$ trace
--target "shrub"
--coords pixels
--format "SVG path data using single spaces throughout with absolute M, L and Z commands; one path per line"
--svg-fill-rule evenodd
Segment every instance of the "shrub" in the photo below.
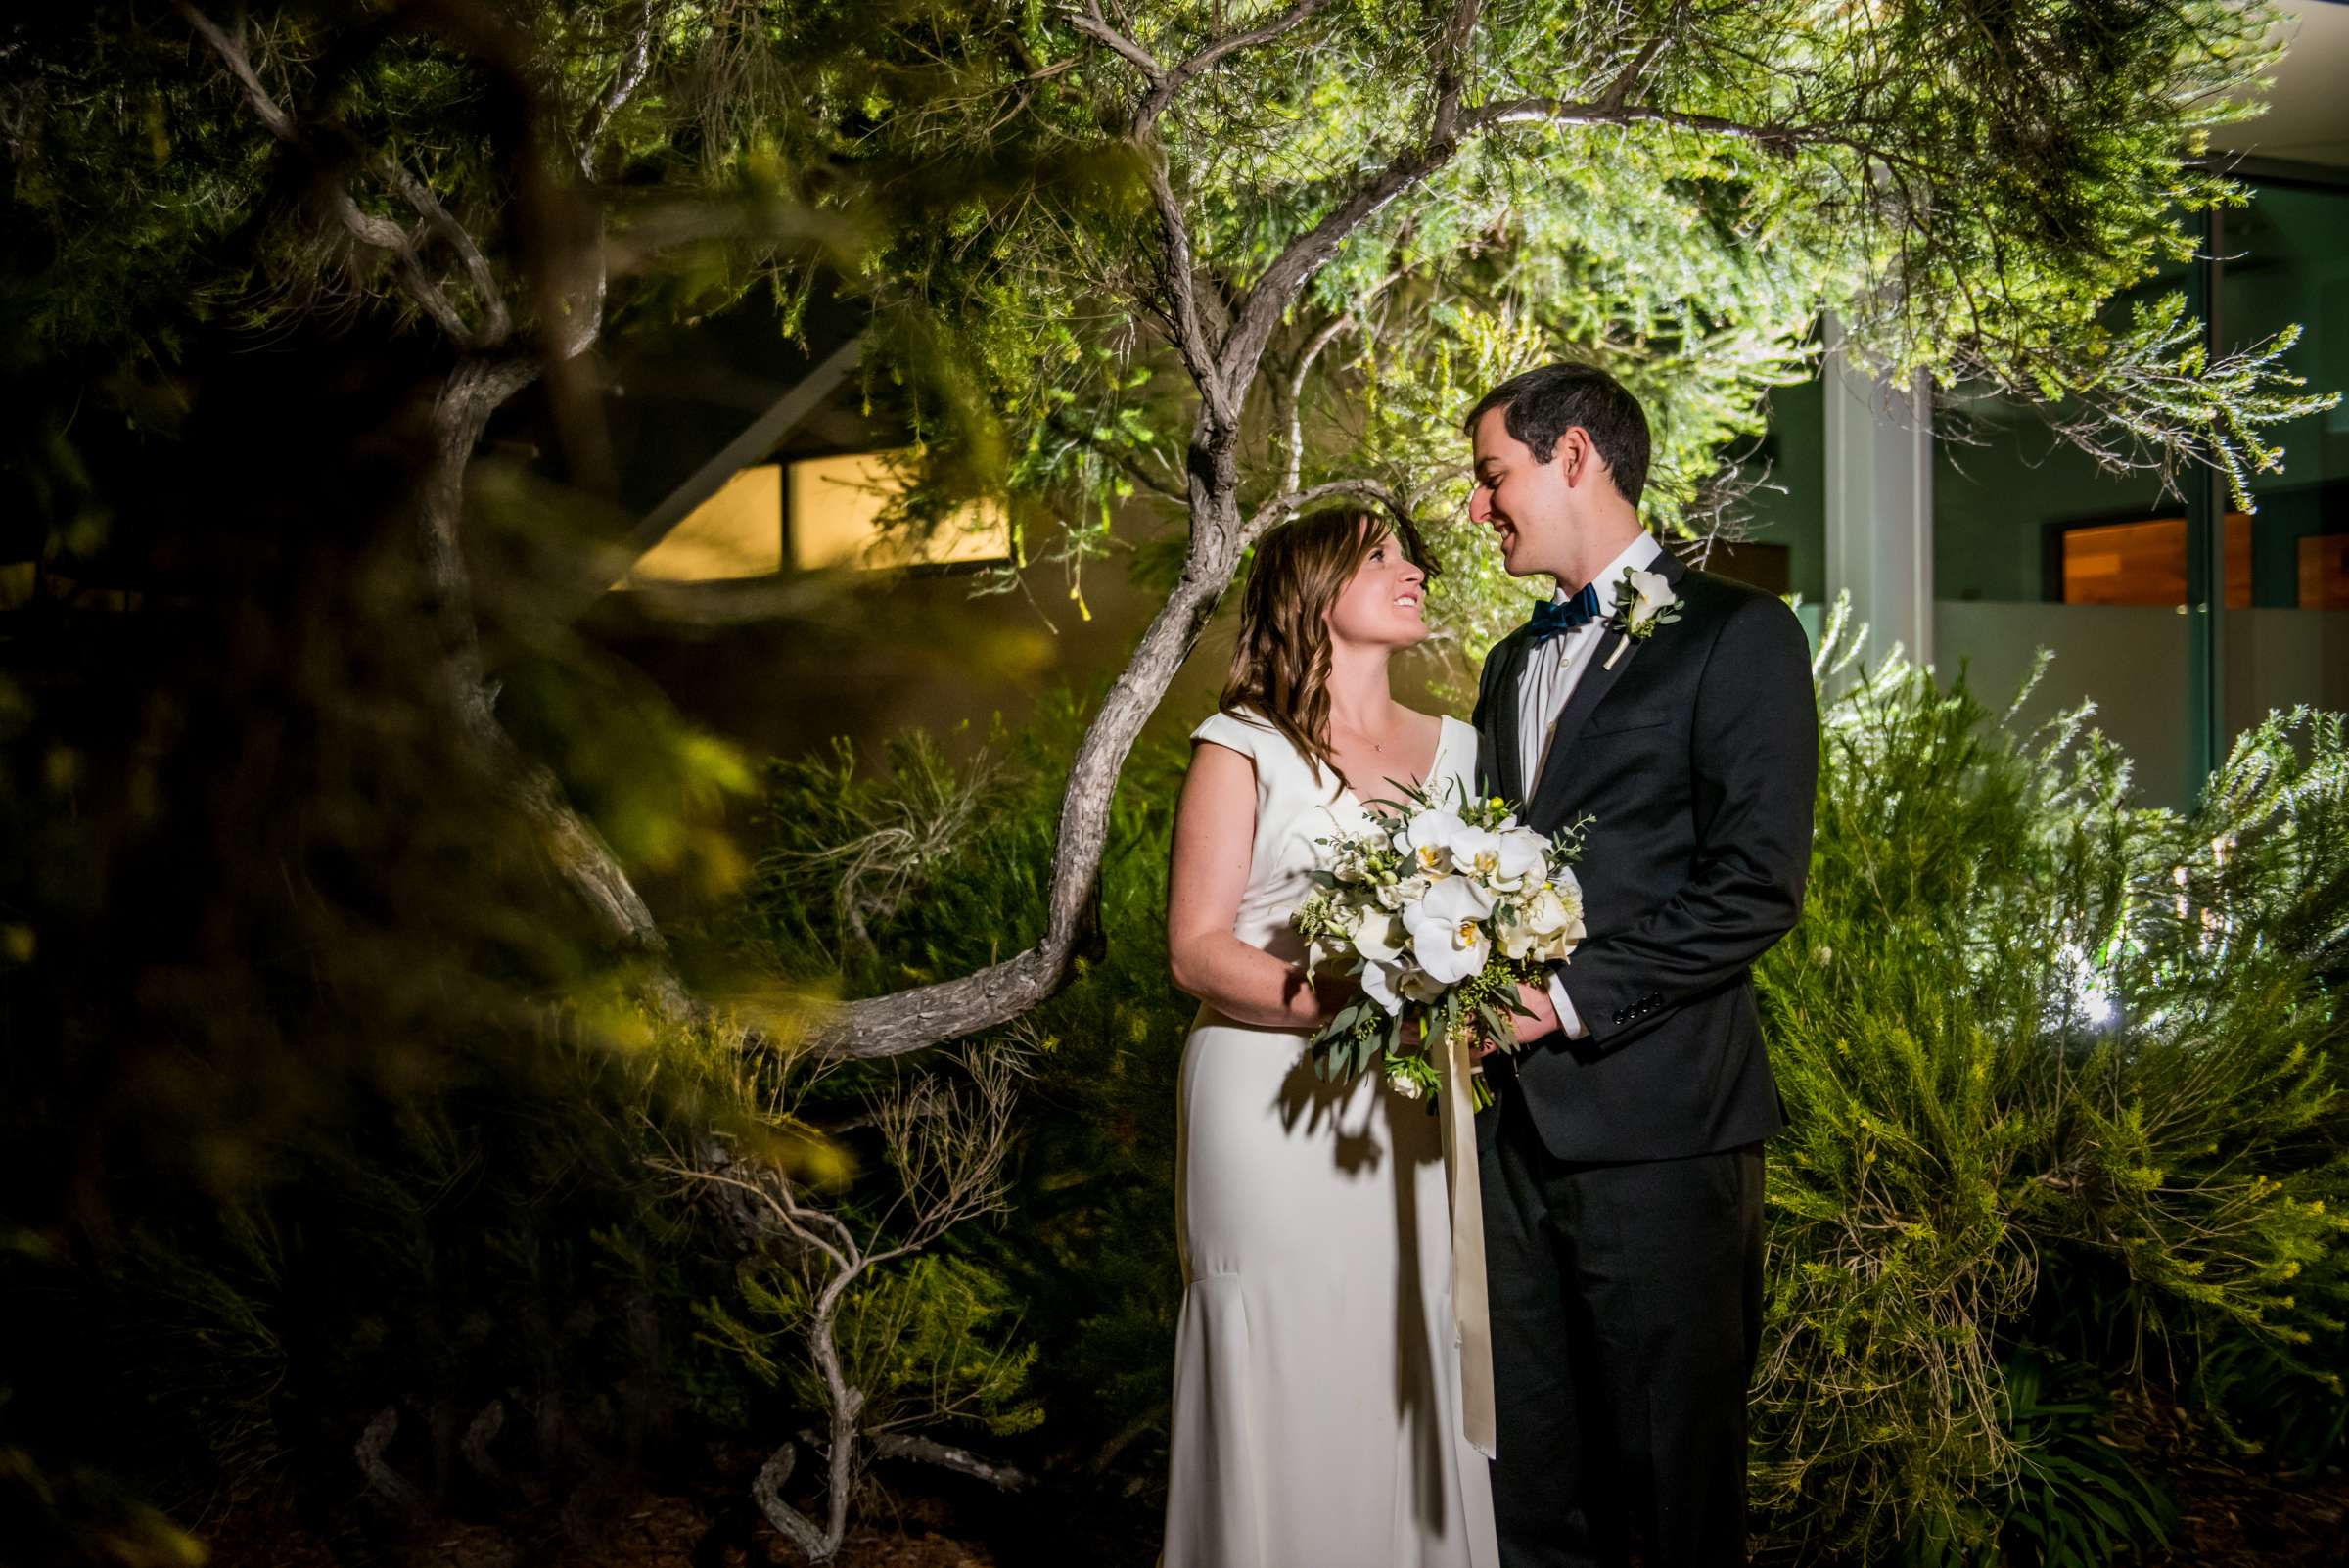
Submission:
M 1134 1487 L 1146 1496 L 1161 1482 L 1151 1433 L 1162 1433 L 1179 1280 L 1172 1193 L 1175 1065 L 1195 1005 L 1174 990 L 1165 965 L 1163 898 L 1172 813 L 1187 746 L 1147 740 L 1128 762 L 1115 803 L 1098 899 L 1099 940 L 1080 962 L 1079 979 L 1009 1031 L 1032 1053 L 1009 1211 L 1000 1227 L 964 1227 L 946 1240 L 947 1255 L 983 1265 L 1016 1291 L 1022 1333 L 1051 1350 L 1029 1372 L 1044 1420 L 1031 1443 L 1082 1474 L 1129 1453 Z M 1044 926 L 1044 885 L 1064 770 L 1085 718 L 1082 705 L 1064 696 L 1046 700 L 1020 733 L 992 730 L 955 766 L 928 737 L 910 736 L 890 748 L 887 771 L 863 775 L 850 750 L 770 763 L 752 895 L 736 918 L 707 935 L 747 951 L 767 971 L 799 985 L 842 985 L 850 993 L 953 976 L 1018 948 Z
M 2009 736 L 1971 692 L 1897 663 L 1863 678 L 1826 708 L 1818 834 L 1805 920 L 1759 968 L 1773 1062 L 1794 1125 L 1772 1148 L 1770 1325 L 1757 1392 L 1757 1500 L 1788 1545 L 1876 1552 L 1900 1540 L 1980 1541 L 2004 1512 L 2000 1497 L 2046 1475 L 2019 1442 L 2004 1360 L 2076 1290 L 2107 1277 L 2119 1283 L 2097 1310 L 2133 1326 L 2100 1338 L 2112 1377 L 2134 1369 L 2148 1339 L 2190 1347 L 2237 1335 L 2337 1358 L 2343 1105 L 2327 1061 L 2343 1031 L 2323 968 L 2338 954 L 2344 840 L 2333 833 L 2349 772 L 2337 717 L 2278 715 L 2239 742 L 2195 813 L 2132 807 L 2127 760 L 2088 726 L 2085 708 L 2029 739 Z

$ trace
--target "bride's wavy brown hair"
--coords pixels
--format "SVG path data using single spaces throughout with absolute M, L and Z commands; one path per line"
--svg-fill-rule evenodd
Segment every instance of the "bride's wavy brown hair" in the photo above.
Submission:
M 1337 508 L 1310 514 L 1267 531 L 1257 543 L 1242 596 L 1238 636 L 1219 706 L 1224 712 L 1250 710 L 1269 722 L 1317 764 L 1339 777 L 1329 741 L 1330 705 L 1327 684 L 1333 662 L 1328 615 L 1348 583 L 1381 540 L 1392 537 L 1428 576 L 1437 572 L 1411 523 L 1358 508 Z

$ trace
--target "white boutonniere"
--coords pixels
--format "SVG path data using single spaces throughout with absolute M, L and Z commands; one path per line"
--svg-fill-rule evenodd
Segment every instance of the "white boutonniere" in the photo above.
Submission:
M 1614 607 L 1603 623 L 1620 637 L 1602 667 L 1611 669 L 1627 646 L 1634 641 L 1643 641 L 1652 636 L 1657 626 L 1677 622 L 1685 602 L 1674 596 L 1670 581 L 1660 573 L 1626 567 L 1617 592 Z

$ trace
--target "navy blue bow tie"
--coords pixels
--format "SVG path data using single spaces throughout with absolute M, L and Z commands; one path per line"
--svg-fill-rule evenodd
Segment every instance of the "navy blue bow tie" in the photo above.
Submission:
M 1586 625 L 1598 617 L 1598 599 L 1595 583 L 1587 584 L 1577 593 L 1563 602 L 1554 600 L 1536 603 L 1529 623 L 1531 643 L 1537 646 L 1551 637 Z

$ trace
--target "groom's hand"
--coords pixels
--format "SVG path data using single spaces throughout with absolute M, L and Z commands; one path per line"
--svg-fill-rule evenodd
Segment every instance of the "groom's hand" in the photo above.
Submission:
M 1546 985 L 1521 984 L 1518 988 L 1519 1004 L 1524 1011 L 1514 1018 L 1516 1042 L 1521 1046 L 1561 1031 L 1562 1024 Z
M 1520 1004 L 1534 1016 L 1515 1016 L 1515 1043 L 1521 1045 L 1559 1031 L 1562 1025 L 1546 988 L 1522 985 L 1518 987 Z M 1480 1036 L 1477 1057 L 1480 1061 L 1505 1046 L 1502 1042 Z

